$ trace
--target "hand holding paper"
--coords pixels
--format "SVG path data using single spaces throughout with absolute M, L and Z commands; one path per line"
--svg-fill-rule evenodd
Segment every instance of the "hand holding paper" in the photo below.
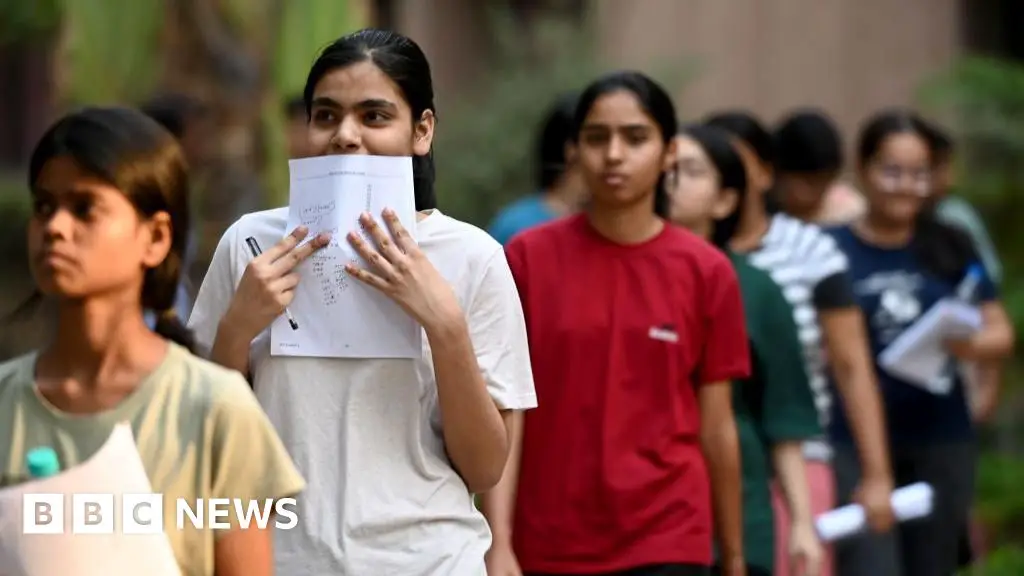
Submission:
M 881 366 L 890 373 L 936 394 L 948 394 L 952 387 L 952 379 L 942 377 L 949 365 L 950 357 L 946 349 L 946 340 L 969 337 L 982 326 L 981 313 L 977 308 L 960 300 L 945 299 L 938 302 L 905 331 L 882 352 L 878 359 Z
M 818 516 L 815 523 L 820 538 L 825 542 L 832 542 L 861 533 L 867 529 L 866 513 L 860 505 L 854 504 L 835 509 Z M 926 517 L 932 513 L 934 493 L 932 487 L 926 483 L 915 483 L 898 489 L 893 492 L 891 498 L 892 507 L 897 521 L 904 521 Z
M 406 298 L 401 306 L 387 293 L 353 276 L 354 266 L 371 271 L 379 278 L 383 278 L 376 266 L 387 263 L 409 264 L 419 252 L 415 242 L 416 216 L 411 158 L 356 155 L 334 155 L 291 160 L 288 229 L 305 226 L 311 235 L 329 235 L 331 240 L 296 268 L 299 278 L 289 309 L 301 329 L 293 330 L 284 316 L 278 316 L 271 326 L 271 354 L 277 356 L 349 358 L 419 358 L 422 353 L 422 327 L 410 313 L 421 306 Z M 385 208 L 391 208 L 405 231 L 406 260 L 386 259 L 379 249 L 364 255 L 354 249 L 347 237 L 353 231 L 367 247 L 375 246 L 368 225 L 360 222 L 361 215 L 368 214 L 376 220 Z
M 348 239 L 362 258 L 372 266 L 371 271 L 350 263 L 347 267 L 348 273 L 387 295 L 428 330 L 435 325 L 462 318 L 462 313 L 457 299 L 451 287 L 415 243 L 392 209 L 385 209 L 382 214 L 390 233 L 384 231 L 369 214 L 362 215 L 359 220 L 375 244 L 376 249 L 355 233 L 350 233 Z

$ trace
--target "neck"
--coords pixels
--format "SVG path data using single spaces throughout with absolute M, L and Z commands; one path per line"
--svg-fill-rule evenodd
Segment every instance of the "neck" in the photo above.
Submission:
M 57 329 L 55 338 L 41 356 L 51 371 L 77 381 L 83 385 L 95 386 L 100 382 L 107 380 L 105 376 L 127 365 L 134 366 L 150 355 L 152 344 L 164 345 L 163 340 L 150 331 L 145 322 L 138 302 L 91 301 L 61 302 L 58 308 Z
M 573 198 L 564 190 L 557 187 L 553 187 L 544 191 L 543 197 L 543 201 L 552 212 L 561 216 L 574 212 L 578 207 L 578 202 Z
M 730 248 L 737 252 L 749 252 L 759 246 L 770 225 L 770 219 L 765 208 L 762 194 L 749 194 L 735 234 L 730 242 Z
M 824 215 L 824 204 L 818 204 L 818 205 L 804 209 L 799 209 L 787 208 L 785 211 L 787 215 L 804 222 L 815 223 L 819 221 Z
M 655 214 L 650 203 L 645 201 L 637 203 L 627 208 L 618 207 L 605 209 L 599 206 L 593 206 L 588 213 L 588 221 L 600 235 L 617 244 L 628 245 L 642 243 L 654 237 L 664 229 L 664 221 Z
M 869 212 L 854 224 L 854 229 L 863 238 L 869 242 L 881 247 L 901 247 L 909 243 L 913 235 L 913 228 L 903 225 L 897 226 L 875 214 Z

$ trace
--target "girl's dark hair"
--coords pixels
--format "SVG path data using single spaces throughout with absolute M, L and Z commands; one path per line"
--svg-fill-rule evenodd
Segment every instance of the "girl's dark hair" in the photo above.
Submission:
M 730 133 L 717 127 L 704 124 L 691 124 L 682 127 L 679 133 L 694 140 L 704 151 L 714 166 L 719 176 L 719 190 L 734 189 L 738 195 L 736 207 L 727 217 L 715 221 L 711 241 L 716 247 L 725 250 L 735 234 L 742 216 L 744 203 L 747 191 L 747 176 L 741 156 L 730 139 Z
M 925 123 L 926 133 L 926 138 L 928 142 L 931 154 L 931 158 L 933 165 L 940 165 L 945 162 L 949 161 L 953 154 L 955 149 L 953 141 L 949 134 L 941 127 L 934 123 Z
M 195 340 L 175 313 L 175 300 L 183 269 L 183 256 L 187 245 L 190 217 L 188 201 L 189 189 L 188 175 L 183 153 L 174 136 L 155 121 L 140 111 L 127 107 L 88 108 L 66 115 L 49 128 L 37 144 L 30 158 L 28 177 L 29 188 L 33 188 L 46 163 L 58 157 L 69 157 L 83 170 L 119 189 L 131 203 L 141 218 L 149 218 L 160 212 L 167 212 L 171 220 L 171 245 L 168 255 L 160 265 L 146 271 L 140 300 L 143 308 L 155 311 L 159 316 L 154 330 L 162 336 L 193 350 Z
M 544 190 L 555 184 L 565 171 L 565 146 L 572 138 L 571 132 L 578 94 L 574 93 L 568 93 L 560 96 L 549 111 L 544 121 L 536 143 L 536 184 L 539 190 Z
M 959 229 L 939 221 L 935 213 L 935 203 L 929 202 L 918 212 L 911 248 L 927 270 L 950 283 L 959 282 L 967 267 L 975 262 L 977 255 L 970 237 Z M 867 120 L 862 127 L 857 148 L 858 163 L 862 168 L 873 160 L 889 137 L 899 134 L 916 134 L 931 149 L 928 125 L 913 111 L 893 109 L 881 111 Z
M 392 80 L 397 85 L 410 108 L 413 122 L 418 122 L 424 111 L 429 110 L 436 115 L 430 66 L 425 54 L 415 42 L 405 36 L 393 31 L 368 28 L 344 36 L 336 40 L 323 49 L 314 62 L 309 72 L 303 93 L 307 119 L 311 116 L 313 95 L 317 84 L 326 74 L 336 69 L 367 61 L 371 62 Z M 415 208 L 419 211 L 437 208 L 434 186 L 435 168 L 432 149 L 426 156 L 414 156 L 412 160 L 414 177 Z
M 207 106 L 198 99 L 185 94 L 173 93 L 158 95 L 141 105 L 140 109 L 170 132 L 180 140 L 185 134 L 188 125 L 190 121 L 201 116 L 207 112 Z
M 736 110 L 716 113 L 705 118 L 704 124 L 718 128 L 727 132 L 740 139 L 754 151 L 761 161 L 769 165 L 774 165 L 775 154 L 773 137 L 755 116 L 748 112 Z
M 791 114 L 780 123 L 774 132 L 775 154 L 775 168 L 781 172 L 799 173 L 840 172 L 843 163 L 842 142 L 839 131 L 834 123 L 825 113 L 815 110 L 801 110 Z
M 776 156 L 774 137 L 754 115 L 743 111 L 729 111 L 711 115 L 705 120 L 706 124 L 725 130 L 745 143 L 753 149 L 761 161 L 774 168 Z M 768 214 L 776 214 L 782 209 L 773 190 L 767 190 L 764 196 L 765 209 Z
M 574 141 L 578 141 L 580 131 L 586 118 L 594 104 L 600 97 L 613 92 L 626 91 L 634 95 L 645 112 L 651 117 L 661 133 L 663 143 L 667 146 L 677 133 L 677 123 L 675 109 L 671 98 L 663 87 L 642 73 L 634 71 L 620 71 L 607 74 L 592 82 L 580 95 L 573 119 L 571 134 Z M 655 187 L 654 198 L 654 211 L 659 217 L 667 218 L 669 211 L 669 197 L 665 187 L 665 175 L 663 171 Z

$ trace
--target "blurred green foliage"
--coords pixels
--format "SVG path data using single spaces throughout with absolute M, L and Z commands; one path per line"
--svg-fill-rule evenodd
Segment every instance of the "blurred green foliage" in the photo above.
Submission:
M 33 0 L 27 1 L 5 0 L 0 2 L 0 43 L 14 43 L 54 31 L 60 23 L 63 2 L 59 0 Z
M 971 56 L 959 60 L 948 70 L 926 82 L 920 90 L 919 100 L 926 111 L 946 120 L 957 138 L 961 151 L 957 158 L 959 166 L 959 193 L 970 199 L 983 215 L 1004 262 L 1005 274 L 1003 297 L 1018 332 L 1024 327 L 1024 253 L 1016 249 L 1019 242 L 1020 215 L 1024 213 L 1024 139 L 1024 65 L 1011 61 L 985 57 Z
M 58 67 L 64 76 L 63 104 L 71 106 L 138 102 L 148 96 L 159 76 L 158 55 L 163 7 L 162 0 L 93 0 L 89 2 L 70 1 L 61 2 L 61 17 L 65 27 L 65 44 L 58 56 Z

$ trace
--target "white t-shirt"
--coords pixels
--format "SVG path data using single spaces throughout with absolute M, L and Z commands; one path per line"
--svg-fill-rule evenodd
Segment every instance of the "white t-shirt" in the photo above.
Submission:
M 276 573 L 282 576 L 305 576 L 334 574 L 388 576 L 485 576 L 484 555 L 492 542 L 488 525 L 474 505 L 473 497 L 445 454 L 435 379 L 427 338 L 421 359 L 338 359 L 270 357 L 269 328 L 253 341 L 250 356 L 255 392 L 308 485 L 298 504 L 299 525 L 290 531 L 278 531 L 275 538 Z M 523 315 L 518 293 L 501 246 L 482 230 L 434 211 L 417 224 L 417 239 L 421 249 L 453 288 L 466 315 L 477 360 L 491 395 L 501 409 L 522 410 L 537 406 Z M 201 347 L 208 349 L 250 258 L 243 239 L 253 235 L 262 246 L 271 246 L 286 234 L 286 207 L 242 216 L 222 237 L 189 319 Z

